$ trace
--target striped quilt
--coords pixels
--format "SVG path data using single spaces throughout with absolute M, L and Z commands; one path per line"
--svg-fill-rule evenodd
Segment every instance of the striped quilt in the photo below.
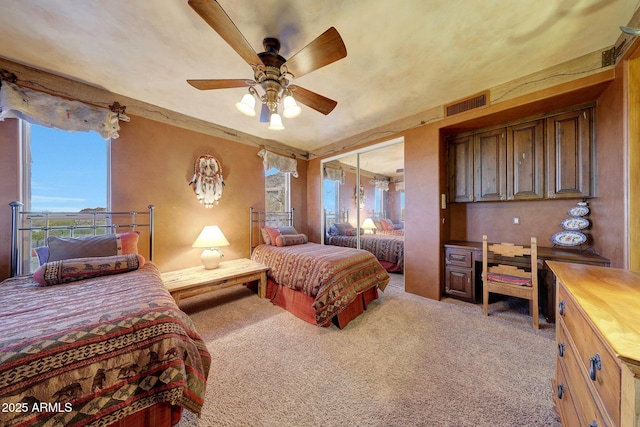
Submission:
M 93 278 L 56 286 L 38 287 L 30 275 L 8 279 L 0 285 L 0 425 L 32 426 L 37 425 L 65 426 L 108 425 L 158 402 L 169 402 L 199 413 L 204 399 L 206 382 L 211 360 L 205 344 L 195 330 L 190 318 L 179 309 L 163 285 L 157 268 L 148 262 L 141 269 L 121 274 Z
M 361 249 L 371 252 L 379 261 L 385 261 L 398 266 L 400 271 L 403 271 L 404 257 L 404 236 L 395 236 L 375 234 L 373 235 L 360 235 Z M 325 237 L 325 243 L 330 245 L 355 248 L 357 247 L 357 236 L 346 236 L 340 235 L 338 236 L 329 236 Z
M 349 248 L 341 248 L 313 243 L 306 243 L 298 245 L 279 247 L 264 244 L 256 247 L 252 255 L 253 260 L 271 267 L 267 275 L 279 284 L 304 293 L 315 298 L 313 305 L 317 325 L 324 325 L 356 299 L 357 295 L 373 287 L 377 287 L 384 290 L 390 279 L 389 275 L 370 252 Z

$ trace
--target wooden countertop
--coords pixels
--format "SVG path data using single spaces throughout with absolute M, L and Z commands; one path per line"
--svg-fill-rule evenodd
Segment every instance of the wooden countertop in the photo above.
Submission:
M 571 293 L 595 326 L 617 354 L 620 359 L 629 366 L 636 376 L 640 376 L 640 272 L 620 269 L 552 261 L 546 261 L 556 276 Z

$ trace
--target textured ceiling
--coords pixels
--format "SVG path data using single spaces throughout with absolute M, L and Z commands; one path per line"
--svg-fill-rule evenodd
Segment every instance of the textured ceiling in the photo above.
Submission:
M 272 35 L 281 39 L 281 54 L 287 59 L 332 25 L 339 31 L 347 48 L 347 57 L 298 79 L 293 83 L 338 101 L 336 109 L 327 116 L 303 106 L 303 113 L 295 119 L 284 119 L 285 131 L 271 131 L 257 119 L 241 115 L 233 106 L 247 90 L 239 89 L 200 91 L 187 84 L 186 79 L 252 79 L 252 70 L 188 5 L 186 0 L 0 0 L 0 57 L 94 85 L 119 94 L 239 131 L 311 151 L 366 131 L 613 45 L 620 34 L 619 26 L 628 24 L 638 4 L 637 0 L 405 0 L 261 0 L 222 0 L 218 1 L 257 53 L 262 51 L 262 38 Z

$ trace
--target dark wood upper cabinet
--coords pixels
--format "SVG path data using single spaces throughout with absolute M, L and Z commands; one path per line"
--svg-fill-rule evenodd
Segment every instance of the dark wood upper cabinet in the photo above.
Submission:
M 449 200 L 453 202 L 527 200 L 537 200 L 547 198 L 581 198 L 593 196 L 594 182 L 592 160 L 595 148 L 594 133 L 593 106 L 542 118 L 454 136 L 448 139 Z
M 475 201 L 493 201 L 506 200 L 506 136 L 504 128 L 477 133 L 474 138 L 474 155 L 475 177 L 474 181 L 475 195 Z
M 565 198 L 588 197 L 592 195 L 592 176 L 591 172 L 592 142 L 592 109 L 588 108 L 547 118 L 547 198 Z
M 473 201 L 473 135 L 459 137 L 455 137 L 448 141 L 448 164 L 449 186 L 449 200 L 455 202 L 469 202 Z
M 544 121 L 539 120 L 514 126 L 507 127 L 507 200 L 521 200 L 542 199 L 544 195 Z

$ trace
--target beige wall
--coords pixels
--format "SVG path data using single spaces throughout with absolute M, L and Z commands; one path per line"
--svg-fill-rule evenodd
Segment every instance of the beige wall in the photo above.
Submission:
M 19 169 L 18 165 L 19 157 L 19 144 L 17 144 L 19 133 L 18 120 L 8 119 L 0 122 L 0 281 L 10 275 L 10 252 L 11 230 L 11 213 L 9 205 L 12 201 L 19 200 L 19 192 L 18 179 Z

